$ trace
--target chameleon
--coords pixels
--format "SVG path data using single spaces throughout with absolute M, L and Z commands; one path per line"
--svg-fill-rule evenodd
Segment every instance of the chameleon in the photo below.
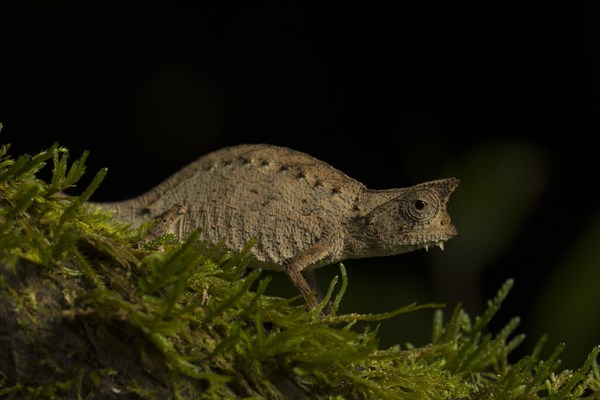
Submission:
M 447 211 L 448 200 L 460 181 L 455 178 L 434 180 L 406 188 L 373 190 L 328 164 L 309 155 L 289 148 L 265 144 L 245 144 L 217 150 L 196 160 L 140 196 L 123 201 L 93 204 L 115 211 L 116 217 L 137 226 L 150 219 L 155 219 L 177 204 L 182 205 L 181 216 L 172 222 L 171 231 L 181 240 L 200 227 L 202 239 L 214 244 L 224 238 L 224 247 L 231 251 L 239 251 L 252 239 L 257 239 L 250 251 L 254 255 L 250 267 L 284 271 L 312 308 L 318 304 L 313 288 L 308 283 L 309 271 L 348 259 L 389 256 L 437 246 L 444 250 L 444 242 L 458 234 Z

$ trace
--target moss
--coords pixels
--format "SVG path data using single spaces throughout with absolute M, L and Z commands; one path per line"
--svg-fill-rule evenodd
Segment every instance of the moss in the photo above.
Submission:
M 506 357 L 522 340 L 524 335 L 513 335 L 520 321 L 513 319 L 497 334 L 488 333 L 485 327 L 509 292 L 513 282 L 509 280 L 489 303 L 485 314 L 472 320 L 459 306 L 444 324 L 442 310 L 435 311 L 432 342 L 423 347 L 397 346 L 387 349 L 378 348 L 378 329 L 359 331 L 354 327 L 357 321 L 377 322 L 396 315 L 438 305 L 409 305 L 384 314 L 337 314 L 347 283 L 344 266 L 326 294 L 332 308 L 322 317 L 322 308 L 308 311 L 300 297 L 285 299 L 263 295 L 271 278 L 246 267 L 251 257 L 247 249 L 234 255 L 198 240 L 198 231 L 180 244 L 167 235 L 139 250 L 135 244 L 150 226 L 132 230 L 103 211 L 86 208 L 85 203 L 107 172 L 102 169 L 81 196 L 72 198 L 60 194 L 83 176 L 87 153 L 68 166 L 68 151 L 57 145 L 34 156 L 9 157 L 6 144 L 0 150 L 0 339 L 0 398 L 57 398 L 222 399 L 226 398 L 267 399 L 307 398 L 314 399 L 431 399 L 464 398 L 476 399 L 599 398 L 600 380 L 597 357 L 600 347 L 594 348 L 579 370 L 558 370 L 559 346 L 548 360 L 538 359 L 543 339 L 530 355 L 510 365 Z M 53 174 L 49 183 L 37 179 L 36 174 L 47 162 L 52 164 Z

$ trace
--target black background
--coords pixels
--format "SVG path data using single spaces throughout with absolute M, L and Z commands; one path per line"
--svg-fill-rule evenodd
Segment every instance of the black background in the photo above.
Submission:
M 0 120 L 4 125 L 1 140 L 12 144 L 12 154 L 35 153 L 58 141 L 76 155 L 91 149 L 87 182 L 100 167 L 109 167 L 109 174 L 94 200 L 117 200 L 140 194 L 200 155 L 227 145 L 262 142 L 290 146 L 330 163 L 371 188 L 401 187 L 454 174 L 463 180 L 492 178 L 462 170 L 463 160 L 483 149 L 517 142 L 542 155 L 543 183 L 521 226 L 499 254 L 485 264 L 473 283 L 451 278 L 452 264 L 444 265 L 444 255 L 433 255 L 446 271 L 441 280 L 425 251 L 408 254 L 386 260 L 355 260 L 347 262 L 351 286 L 372 282 L 359 291 L 349 292 L 345 311 L 382 312 L 410 302 L 442 301 L 451 308 L 461 299 L 469 312 L 477 313 L 507 278 L 514 277 L 517 284 L 493 326 L 497 330 L 513 315 L 521 315 L 529 339 L 515 354 L 526 354 L 546 327 L 532 325 L 538 311 L 533 305 L 554 265 L 592 225 L 594 239 L 600 245 L 592 220 L 599 210 L 592 191 L 598 169 L 597 145 L 592 144 L 598 129 L 592 130 L 592 71 L 580 13 L 541 2 L 404 1 L 392 6 L 361 4 L 340 7 L 321 2 L 206 2 L 192 7 L 175 2 L 160 6 L 115 2 L 37 2 L 3 1 L 0 7 Z M 382 330 L 382 346 L 409 340 L 422 345 L 431 314 L 424 312 L 424 320 L 400 319 Z M 577 367 L 597 340 L 564 338 L 549 331 L 552 343 L 577 340 L 575 353 L 564 353 L 568 365 Z M 579 307 L 597 333 L 600 308 L 598 302 Z M 588 258 L 592 263 L 590 278 L 600 284 L 598 246 Z M 285 280 L 275 281 L 274 293 L 293 293 Z M 321 273 L 325 282 L 338 270 L 332 266 Z M 460 235 L 446 246 L 469 239 Z M 460 186 L 453 201 L 460 202 Z M 460 214 L 454 218 L 460 232 Z

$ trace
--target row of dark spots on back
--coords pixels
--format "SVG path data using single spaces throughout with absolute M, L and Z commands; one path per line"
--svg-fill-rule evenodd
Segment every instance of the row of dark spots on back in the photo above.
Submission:
M 211 172 L 216 170 L 220 166 L 226 169 L 232 169 L 238 161 L 244 167 L 249 168 L 255 164 L 255 160 L 244 156 L 242 156 L 235 159 L 226 159 L 212 163 L 208 162 L 202 165 L 202 170 L 206 172 Z M 259 168 L 264 170 L 269 168 L 274 164 L 271 160 L 260 158 L 257 164 Z M 279 173 L 288 173 L 294 169 L 292 164 L 281 164 L 276 172 Z M 305 170 L 299 169 L 295 176 L 297 180 L 305 179 L 309 185 L 308 174 Z M 319 188 L 325 187 L 321 179 L 317 178 L 312 183 L 312 187 Z M 331 195 L 337 195 L 341 194 L 341 187 L 335 185 L 331 190 Z

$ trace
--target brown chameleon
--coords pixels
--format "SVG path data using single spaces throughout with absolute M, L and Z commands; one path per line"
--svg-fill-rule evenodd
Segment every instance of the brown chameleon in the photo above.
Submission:
M 177 203 L 185 207 L 182 215 L 173 225 L 173 231 L 179 239 L 184 238 L 197 228 L 202 228 L 202 239 L 215 244 L 224 237 L 227 250 L 240 251 L 253 237 L 258 240 L 251 250 L 255 259 L 251 266 L 284 271 L 303 296 L 314 306 L 317 302 L 302 272 L 348 259 L 395 255 L 436 245 L 443 249 L 444 242 L 457 234 L 445 207 L 459 181 L 454 178 L 431 181 L 411 187 L 382 190 L 371 190 L 333 167 L 306 154 L 283 147 L 261 144 L 250 144 L 221 149 L 196 160 L 149 191 L 133 199 L 111 203 L 93 203 L 102 207 L 115 210 L 118 218 L 131 222 L 135 226 L 164 213 Z

